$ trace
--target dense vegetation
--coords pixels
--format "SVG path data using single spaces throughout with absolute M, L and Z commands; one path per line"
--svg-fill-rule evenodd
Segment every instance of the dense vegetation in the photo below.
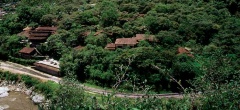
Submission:
M 26 38 L 15 35 L 20 32 L 24 27 L 29 26 L 35 27 L 40 26 L 58 26 L 57 34 L 50 36 L 47 43 L 42 44 L 37 47 L 42 54 L 50 56 L 61 61 L 61 72 L 68 77 L 76 76 L 79 81 L 90 83 L 105 87 L 112 87 L 115 89 L 122 89 L 134 92 L 143 91 L 160 93 L 164 91 L 173 92 L 188 92 L 188 90 L 195 92 L 201 92 L 205 98 L 201 99 L 202 105 L 199 109 L 217 109 L 221 106 L 224 109 L 236 109 L 239 105 L 239 85 L 240 59 L 240 14 L 240 2 L 237 0 L 201 0 L 197 1 L 191 0 L 185 0 L 181 1 L 173 0 L 117 0 L 58 0 L 58 2 L 46 0 L 22 0 L 13 6 L 8 6 L 4 5 L 3 9 L 14 14 L 6 14 L 0 22 L 0 58 L 7 60 L 9 56 L 18 57 L 18 51 L 27 44 L 22 44 L 18 42 Z M 106 43 L 115 42 L 115 38 L 130 37 L 135 36 L 135 34 L 153 34 L 158 40 L 158 42 L 152 42 L 142 41 L 134 48 L 119 48 L 115 51 L 111 51 L 104 49 Z M 190 47 L 194 57 L 190 57 L 184 54 L 178 55 L 177 52 L 178 47 Z M 78 50 L 72 48 L 81 45 L 85 48 Z M 8 0 L 4 0 L 3 2 L 8 2 Z M 91 33 L 86 35 L 87 32 Z M 99 32 L 99 34 L 94 33 Z

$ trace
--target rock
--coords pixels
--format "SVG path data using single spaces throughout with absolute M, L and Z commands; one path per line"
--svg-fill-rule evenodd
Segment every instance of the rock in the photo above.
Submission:
M 32 92 L 32 90 L 27 90 L 26 89 L 25 94 L 30 96 Z
M 16 92 L 20 92 L 22 90 L 20 88 L 16 88 L 15 90 Z
M 13 80 L 11 84 L 13 85 L 17 82 L 14 81 Z
M 36 94 L 32 97 L 32 101 L 36 104 L 42 103 L 45 99 L 46 98 L 42 95 L 40 94 Z
M 33 97 L 35 94 L 34 90 L 33 92 L 32 92 L 30 97 Z
M 7 86 L 7 81 L 3 81 L 1 86 Z
M 9 89 L 8 87 L 0 87 L 0 97 L 5 97 L 9 95 L 8 93 Z
M 9 108 L 9 105 L 0 105 L 0 110 L 4 110 Z
M 6 97 L 10 94 L 7 92 L 2 93 L 0 94 L 0 98 Z

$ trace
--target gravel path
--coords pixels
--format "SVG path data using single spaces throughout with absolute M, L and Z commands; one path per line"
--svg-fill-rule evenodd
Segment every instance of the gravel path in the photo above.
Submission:
M 8 71 L 14 73 L 30 75 L 31 76 L 43 80 L 41 81 L 46 81 L 50 80 L 58 83 L 59 82 L 61 81 L 61 78 L 50 75 L 33 69 L 31 67 L 27 67 L 22 65 L 10 62 L 4 62 L 0 61 L 0 70 Z M 128 98 L 137 98 L 148 97 L 165 98 L 183 98 L 183 95 L 178 93 L 160 94 L 147 94 L 149 95 L 143 94 L 125 93 L 115 93 L 114 95 L 115 97 Z M 105 95 L 112 94 L 112 91 L 108 91 L 101 89 L 99 89 L 82 85 L 86 92 L 93 94 L 103 94 Z

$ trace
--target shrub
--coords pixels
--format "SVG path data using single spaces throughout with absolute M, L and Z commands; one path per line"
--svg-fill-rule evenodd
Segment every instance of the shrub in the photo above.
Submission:
M 18 79 L 18 75 L 16 74 L 11 74 L 11 73 L 7 71 L 7 72 L 0 71 L 0 79 L 4 80 L 13 81 L 17 81 Z
M 40 83 L 40 81 L 35 78 L 33 78 L 27 75 L 22 75 L 21 77 L 21 81 L 23 81 L 27 87 L 31 87 Z
M 38 60 L 34 60 L 30 59 L 32 60 L 28 59 L 23 59 L 10 56 L 9 57 L 9 61 L 13 62 L 24 65 L 31 65 L 37 61 Z
M 49 97 L 53 97 L 55 94 L 55 90 L 56 92 L 59 87 L 60 86 L 56 83 L 51 81 L 47 81 L 47 82 L 37 84 L 35 87 L 36 87 L 36 90 L 41 91 L 45 96 L 49 98 Z

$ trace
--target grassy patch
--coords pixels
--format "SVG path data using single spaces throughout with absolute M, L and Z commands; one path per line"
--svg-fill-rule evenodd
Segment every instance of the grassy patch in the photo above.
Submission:
M 3 80 L 14 81 L 18 81 L 19 78 L 17 74 L 10 74 L 10 72 L 4 72 L 0 71 L 0 79 Z

